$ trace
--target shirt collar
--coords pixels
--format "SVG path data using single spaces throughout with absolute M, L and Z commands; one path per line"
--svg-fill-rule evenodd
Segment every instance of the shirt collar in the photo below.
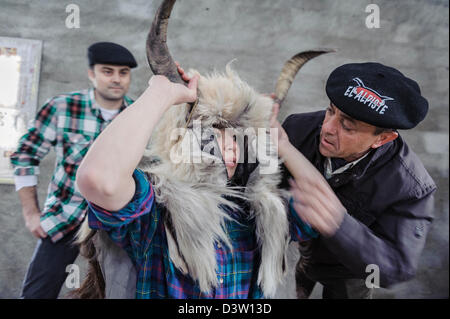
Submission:
M 336 174 L 339 174 L 355 166 L 356 164 L 369 155 L 370 151 L 358 159 L 351 162 L 349 162 L 343 166 L 338 168 L 334 171 L 332 168 L 331 158 L 327 157 L 325 163 L 325 169 L 324 171 L 326 179 L 332 178 L 331 177 Z

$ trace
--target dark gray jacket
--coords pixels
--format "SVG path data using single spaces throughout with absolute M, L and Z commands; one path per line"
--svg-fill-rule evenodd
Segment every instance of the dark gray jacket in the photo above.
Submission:
M 366 278 L 371 273 L 365 271 L 368 264 L 378 265 L 380 272 L 380 286 L 385 287 L 410 279 L 415 275 L 420 255 L 425 243 L 427 233 L 433 218 L 433 194 L 436 188 L 435 184 L 416 155 L 399 136 L 396 140 L 390 142 L 375 150 L 352 168 L 331 178 L 328 182 L 348 211 L 337 233 L 329 239 L 321 236 L 312 242 L 311 263 L 307 268 L 307 275 L 317 281 L 338 278 Z M 294 114 L 288 117 L 283 124 L 291 143 L 323 173 L 325 159 L 319 152 L 319 135 L 325 112 L 321 111 L 312 113 Z M 286 173 L 284 183 L 290 174 Z

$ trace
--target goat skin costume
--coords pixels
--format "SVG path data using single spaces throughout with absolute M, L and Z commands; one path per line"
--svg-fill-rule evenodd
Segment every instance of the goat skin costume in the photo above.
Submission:
M 269 122 L 273 103 L 272 99 L 256 92 L 249 86 L 227 65 L 225 74 L 214 73 L 208 76 L 200 76 L 198 87 L 199 102 L 192 114 L 190 125 L 184 136 L 178 138 L 174 135 L 174 129 L 184 128 L 190 111 L 188 105 L 169 108 L 155 129 L 149 146 L 138 168 L 149 176 L 155 195 L 156 202 L 164 207 L 167 215 L 164 221 L 170 260 L 182 273 L 191 277 L 205 293 L 218 286 L 216 252 L 214 244 L 219 241 L 232 248 L 228 235 L 224 230 L 224 223 L 231 218 L 221 207 L 226 206 L 236 208 L 236 203 L 230 198 L 238 198 L 247 204 L 246 214 L 254 218 L 256 242 L 261 262 L 257 271 L 257 283 L 265 297 L 273 297 L 286 272 L 286 253 L 290 238 L 290 228 L 287 211 L 287 192 L 277 188 L 281 178 L 276 149 L 268 134 Z M 263 161 L 259 157 L 257 163 L 240 163 L 236 170 L 237 178 L 243 177 L 244 181 L 241 190 L 230 187 L 224 163 L 221 158 L 219 163 L 210 161 L 213 156 L 201 147 L 199 152 L 181 152 L 183 137 L 190 136 L 201 146 L 210 135 L 204 133 L 214 128 L 254 129 L 255 137 L 247 143 L 249 151 L 262 146 L 255 146 L 257 141 L 265 140 L 268 150 L 265 155 L 276 161 L 275 170 L 268 174 L 264 172 L 264 161 L 267 169 L 267 158 Z M 116 262 L 102 262 L 102 271 L 96 273 L 106 278 L 106 297 L 133 297 L 118 290 L 133 286 L 133 278 L 123 274 L 132 269 L 129 261 L 123 261 L 124 252 L 117 247 L 113 247 L 104 234 L 92 236 L 95 231 L 89 228 L 87 218 L 80 229 L 78 241 L 82 248 L 95 246 L 103 257 Z M 84 282 L 85 291 L 77 296 L 94 297 L 104 297 L 104 292 L 97 293 L 86 291 L 95 287 L 102 290 L 104 286 Z M 190 161 L 173 160 L 174 153 L 190 157 Z M 203 134 L 193 133 L 197 122 L 201 123 Z M 89 258 L 95 263 L 98 255 L 91 251 Z M 87 280 L 103 280 L 89 276 Z M 214 156 L 221 157 L 220 153 Z M 118 269 L 105 269 L 109 267 Z

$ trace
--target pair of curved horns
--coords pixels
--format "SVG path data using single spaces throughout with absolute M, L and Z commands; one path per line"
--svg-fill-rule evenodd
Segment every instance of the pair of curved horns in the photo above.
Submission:
M 164 0 L 157 11 L 147 38 L 146 49 L 147 53 L 147 57 L 150 67 L 155 75 L 165 75 L 169 80 L 173 82 L 186 84 L 179 74 L 173 59 L 170 54 L 167 45 L 167 27 L 171 12 L 176 0 Z M 276 85 L 275 94 L 276 96 L 275 101 L 281 105 L 284 100 L 291 85 L 297 73 L 304 64 L 313 58 L 325 53 L 336 51 L 332 49 L 319 49 L 315 50 L 305 51 L 297 54 L 286 62 L 281 72 Z

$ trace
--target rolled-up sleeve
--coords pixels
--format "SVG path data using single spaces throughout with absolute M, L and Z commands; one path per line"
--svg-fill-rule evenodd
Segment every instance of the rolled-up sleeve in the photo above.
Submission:
M 39 163 L 56 143 L 57 119 L 57 113 L 56 100 L 50 100 L 39 110 L 33 123 L 26 134 L 21 137 L 17 150 L 11 155 L 10 160 L 14 168 L 14 175 L 19 176 L 39 175 Z
M 289 215 L 290 228 L 291 240 L 296 241 L 306 241 L 318 237 L 319 234 L 307 223 L 302 220 L 298 215 L 296 211 L 293 206 L 293 199 L 291 196 L 289 203 L 289 212 L 288 217 Z
M 150 243 L 157 225 L 158 217 L 154 201 L 154 191 L 145 173 L 139 170 L 135 170 L 133 175 L 136 185 L 136 190 L 132 199 L 125 207 L 118 211 L 108 211 L 92 203 L 88 203 L 89 207 L 88 218 L 90 228 L 95 229 L 101 229 L 106 231 L 114 242 L 124 249 L 135 258 L 138 258 L 140 254 L 144 252 L 149 243 Z

